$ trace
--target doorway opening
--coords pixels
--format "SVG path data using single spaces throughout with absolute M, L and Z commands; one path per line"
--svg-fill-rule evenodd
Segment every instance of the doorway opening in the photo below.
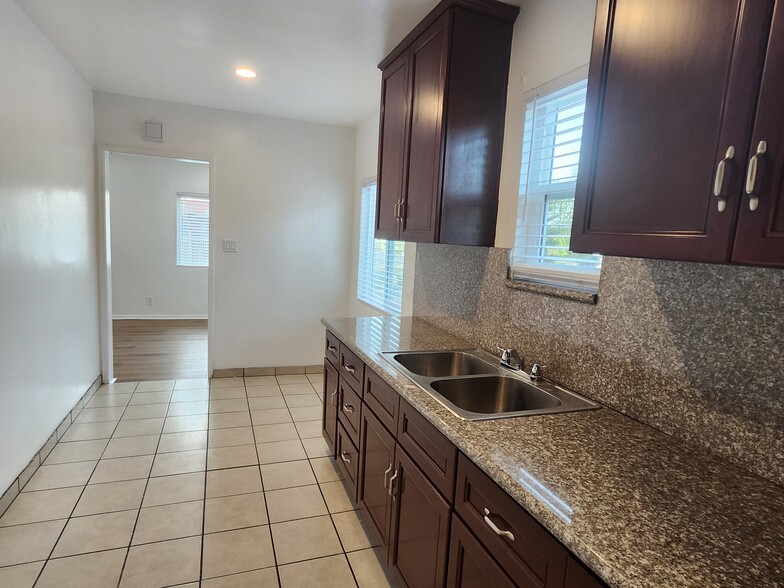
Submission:
M 211 314 L 211 224 L 210 220 L 211 198 L 210 162 L 205 160 L 104 149 L 103 154 L 104 209 L 101 218 L 104 227 L 103 268 L 105 275 L 102 294 L 102 369 L 105 381 L 139 381 L 205 378 L 209 377 L 209 318 Z

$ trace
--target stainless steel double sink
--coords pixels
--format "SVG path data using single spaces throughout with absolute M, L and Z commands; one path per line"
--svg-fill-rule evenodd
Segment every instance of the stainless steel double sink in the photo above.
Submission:
M 381 354 L 389 361 L 459 418 L 467 420 L 483 420 L 557 413 L 596 409 L 601 406 L 547 380 L 532 381 L 525 372 L 515 371 L 498 365 L 498 359 L 482 350 L 449 350 L 445 351 L 392 351 Z

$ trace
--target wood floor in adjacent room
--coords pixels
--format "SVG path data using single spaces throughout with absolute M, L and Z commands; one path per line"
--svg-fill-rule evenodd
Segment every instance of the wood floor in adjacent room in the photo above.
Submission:
M 201 378 L 207 377 L 207 320 L 193 319 L 161 320 L 118 320 L 113 320 L 114 338 L 114 376 L 118 382 L 133 381 L 166 380 Z

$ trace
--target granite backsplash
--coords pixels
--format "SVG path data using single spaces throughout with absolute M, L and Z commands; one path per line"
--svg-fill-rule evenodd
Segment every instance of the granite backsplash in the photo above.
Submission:
M 596 305 L 508 287 L 509 249 L 432 245 L 417 245 L 413 315 L 493 352 L 497 345 L 518 348 L 528 367 L 533 361 L 546 365 L 545 376 L 664 432 L 702 446 L 780 485 L 784 485 L 784 366 L 784 270 L 605 257 Z

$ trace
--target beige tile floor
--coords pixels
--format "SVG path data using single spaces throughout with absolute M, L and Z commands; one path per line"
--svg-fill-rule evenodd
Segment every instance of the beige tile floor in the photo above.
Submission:
M 321 438 L 321 375 L 121 383 L 102 386 L 0 520 L 0 584 L 1 588 L 58 587 L 90 588 L 187 586 L 192 587 L 345 587 L 376 588 L 390 585 L 378 560 L 379 550 L 368 538 Z

